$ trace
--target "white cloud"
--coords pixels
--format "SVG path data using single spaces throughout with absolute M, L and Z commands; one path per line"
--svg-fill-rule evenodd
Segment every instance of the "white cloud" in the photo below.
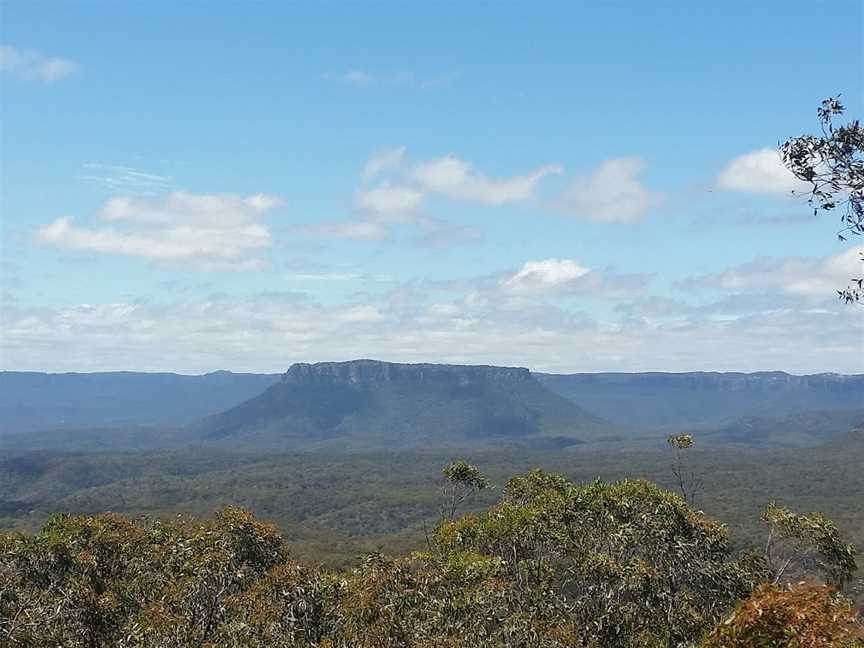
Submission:
M 357 273 L 340 273 L 332 272 L 330 273 L 295 273 L 284 276 L 288 280 L 299 281 L 353 281 L 364 277 Z
M 417 219 L 417 225 L 422 234 L 415 241 L 421 245 L 432 247 L 448 247 L 453 245 L 476 242 L 482 240 L 482 233 L 476 228 L 427 217 Z
M 296 228 L 297 232 L 319 236 L 345 238 L 362 241 L 373 241 L 385 239 L 389 234 L 387 227 L 381 223 L 362 220 L 345 219 L 340 221 L 302 225 Z
M 817 299 L 832 298 L 838 289 L 845 287 L 851 278 L 864 275 L 864 265 L 861 261 L 864 245 L 860 245 L 826 257 L 807 257 L 765 258 L 739 265 L 719 273 L 692 277 L 680 282 L 679 287 L 686 290 L 716 289 L 738 293 L 776 291 L 791 295 Z
M 440 194 L 453 199 L 490 204 L 503 204 L 523 201 L 531 198 L 539 181 L 547 175 L 561 173 L 562 169 L 557 165 L 548 165 L 540 167 L 524 175 L 500 179 L 491 179 L 473 169 L 472 164 L 448 155 L 430 161 L 416 164 L 410 172 L 410 178 L 426 191 Z
M 793 191 L 806 191 L 807 185 L 798 180 L 782 163 L 782 159 L 778 150 L 766 147 L 745 154 L 735 158 L 728 163 L 718 176 L 715 183 L 718 188 L 734 191 L 753 193 L 776 194 L 789 194 Z
M 383 295 L 367 297 L 364 301 L 330 305 L 266 294 L 173 302 L 123 302 L 31 309 L 8 305 L 3 311 L 3 355 L 5 368 L 56 371 L 133 370 L 200 372 L 213 370 L 282 371 L 294 361 L 343 360 L 365 356 L 400 362 L 450 362 L 525 366 L 546 371 L 741 370 L 781 369 L 797 372 L 833 371 L 864 372 L 860 349 L 860 312 L 831 302 L 815 310 L 808 302 L 789 298 L 782 309 L 724 309 L 721 318 L 679 309 L 675 301 L 665 307 L 673 312 L 652 319 L 631 313 L 617 319 L 596 320 L 582 313 L 540 302 L 514 301 L 468 293 L 451 300 L 435 299 L 405 284 Z
M 85 163 L 78 178 L 114 194 L 135 195 L 142 196 L 162 194 L 175 188 L 173 178 L 164 175 L 145 172 L 126 166 L 112 165 L 97 163 Z
M 402 147 L 387 149 L 383 149 L 372 154 L 363 166 L 362 174 L 365 179 L 373 179 L 383 173 L 395 170 L 401 166 L 406 149 L 403 145 Z
M 420 236 L 414 240 L 423 245 L 442 246 L 479 240 L 480 236 L 475 228 L 447 222 L 424 213 L 422 207 L 428 195 L 437 194 L 456 200 L 489 204 L 503 204 L 523 201 L 532 197 L 539 181 L 548 174 L 561 172 L 558 165 L 544 166 L 524 175 L 498 179 L 491 179 L 473 169 L 469 163 L 450 156 L 409 165 L 404 161 L 405 147 L 378 151 L 370 157 L 364 166 L 363 177 L 368 180 L 384 176 L 381 183 L 374 187 L 365 186 L 356 192 L 353 199 L 354 217 L 330 223 L 312 223 L 296 228 L 301 232 L 314 235 L 367 240 L 395 239 L 393 225 L 410 225 L 420 230 Z
M 251 270 L 263 268 L 268 264 L 260 255 L 271 247 L 272 239 L 268 226 L 258 221 L 261 216 L 281 203 L 278 198 L 261 194 L 245 197 L 227 194 L 203 195 L 179 191 L 159 199 L 121 197 L 109 199 L 97 213 L 98 221 L 123 225 L 103 225 L 79 227 L 69 218 L 62 217 L 36 229 L 35 238 L 39 243 L 61 248 L 136 257 L 158 262 L 176 264 L 200 270 Z
M 354 200 L 354 204 L 357 209 L 379 220 L 390 222 L 406 222 L 412 220 L 421 206 L 424 196 L 421 191 L 407 186 L 394 186 L 385 183 L 375 188 L 356 192 Z
M 516 293 L 539 293 L 557 290 L 588 274 L 590 270 L 580 266 L 574 261 L 566 259 L 553 259 L 538 261 L 530 261 L 525 263 L 520 270 L 513 275 L 501 281 L 500 287 L 507 292 Z
M 377 77 L 370 73 L 360 70 L 354 69 L 341 74 L 333 75 L 333 78 L 338 81 L 351 85 L 363 87 L 371 85 L 377 82 Z
M 364 323 L 375 322 L 380 322 L 385 319 L 381 312 L 375 307 L 371 305 L 358 305 L 349 307 L 338 314 L 338 318 L 342 321 L 347 322 L 360 322 Z
M 644 161 L 637 157 L 612 158 L 603 162 L 590 175 L 574 177 L 563 193 L 553 205 L 559 212 L 570 216 L 608 222 L 631 222 L 639 219 L 642 214 L 659 203 L 661 195 L 644 187 L 637 178 L 644 166 Z
M 589 268 L 574 260 L 550 258 L 542 260 L 528 260 L 520 268 L 478 276 L 430 283 L 430 288 L 448 293 L 464 293 L 477 302 L 511 304 L 521 308 L 528 302 L 558 301 L 578 297 L 588 300 L 618 301 L 643 296 L 654 276 L 643 273 L 621 273 L 615 267 Z
M 27 81 L 41 81 L 47 83 L 52 83 L 77 73 L 80 68 L 79 64 L 69 60 L 56 57 L 49 57 L 33 50 L 20 50 L 11 46 L 0 46 L 0 70 L 11 75 Z
M 352 69 L 342 73 L 325 75 L 326 78 L 348 85 L 360 88 L 367 88 L 376 86 L 428 90 L 447 85 L 462 76 L 459 72 L 453 72 L 436 76 L 426 77 L 419 76 L 413 71 L 381 73 L 358 69 Z

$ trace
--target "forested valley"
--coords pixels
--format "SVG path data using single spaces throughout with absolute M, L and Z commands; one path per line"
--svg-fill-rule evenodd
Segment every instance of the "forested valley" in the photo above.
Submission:
M 864 5 L 858 0 L 811 2 L 216 2 L 1 1 L 0 12 L 0 648 L 864 648 L 864 129 L 861 125 Z

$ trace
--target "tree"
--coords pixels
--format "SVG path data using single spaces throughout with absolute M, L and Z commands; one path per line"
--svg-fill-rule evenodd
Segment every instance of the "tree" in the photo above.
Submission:
M 693 470 L 687 469 L 684 464 L 683 453 L 692 447 L 694 443 L 693 435 L 683 434 L 671 435 L 667 438 L 667 444 L 674 450 L 675 459 L 671 469 L 680 493 L 686 502 L 691 505 L 695 505 L 696 496 L 698 492 L 702 487 L 703 483 Z
M 700 648 L 805 648 L 822 646 L 836 648 L 864 648 L 864 637 L 856 620 L 855 610 L 849 600 L 839 596 L 830 586 L 804 583 L 800 583 L 786 588 L 767 584 L 759 587 L 752 596 L 738 605 L 733 614 L 716 628 L 701 644 Z
M 838 236 L 841 241 L 850 236 L 864 235 L 864 130 L 857 119 L 842 125 L 836 125 L 836 119 L 844 114 L 845 108 L 837 96 L 824 100 L 817 112 L 821 125 L 821 135 L 805 135 L 787 140 L 779 149 L 785 166 L 800 180 L 810 185 L 808 201 L 815 215 L 821 212 L 839 212 L 841 225 Z M 862 303 L 864 299 L 864 277 L 852 278 L 850 285 L 838 292 L 839 298 L 847 303 Z
M 293 561 L 276 528 L 237 508 L 225 508 L 210 520 L 179 518 L 163 522 L 112 515 L 52 517 L 35 536 L 0 533 L 0 645 L 26 648 L 474 648 L 691 648 L 707 636 L 706 648 L 782 646 L 862 648 L 848 639 L 860 632 L 849 603 L 832 588 L 814 585 L 788 590 L 769 583 L 774 574 L 761 556 L 733 552 L 726 527 L 690 507 L 681 497 L 642 480 L 574 484 L 561 475 L 536 470 L 510 480 L 499 502 L 482 514 L 443 519 L 434 531 L 432 551 L 393 558 L 374 553 L 351 571 L 333 571 Z M 854 561 L 836 571 L 832 545 L 844 550 L 829 521 L 820 518 L 787 520 L 785 514 L 775 523 L 789 526 L 793 541 L 819 544 L 818 568 L 838 583 Z M 472 492 L 488 483 L 474 466 L 459 462 L 450 465 L 449 476 Z
M 830 584 L 841 589 L 849 584 L 857 568 L 855 547 L 843 541 L 834 522 L 820 513 L 799 514 L 773 503 L 767 506 L 761 517 L 769 526 L 769 533 L 765 548 L 765 556 L 775 584 L 782 584 L 784 577 L 821 576 Z
M 745 597 L 768 575 L 763 559 L 754 555 L 733 556 L 725 527 L 692 508 L 680 497 L 643 480 L 573 484 L 563 477 L 538 470 L 510 479 L 501 502 L 481 516 L 467 516 L 440 524 L 433 537 L 441 556 L 467 552 L 499 560 L 501 578 L 515 585 L 527 609 L 542 607 L 539 603 L 567 610 L 566 616 L 580 631 L 583 643 L 575 645 L 631 647 L 684 645 L 712 627 L 735 601 Z
M 478 493 L 491 487 L 491 483 L 481 472 L 477 467 L 462 460 L 450 463 L 442 469 L 442 474 L 446 480 L 443 488 L 442 519 L 452 520 L 455 516 L 456 512 L 461 505 L 475 497 Z

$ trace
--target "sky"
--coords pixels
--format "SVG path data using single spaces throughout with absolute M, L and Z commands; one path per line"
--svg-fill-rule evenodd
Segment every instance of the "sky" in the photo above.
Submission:
M 835 291 L 861 272 L 861 241 L 839 242 L 837 219 L 812 215 L 795 179 L 780 163 L 776 146 L 790 137 L 819 130 L 815 110 L 823 98 L 840 95 L 850 118 L 861 115 L 864 17 L 858 0 L 696 3 L 690 2 L 140 2 L 8 0 L 0 12 L 0 369 L 42 371 L 284 371 L 291 363 L 370 358 L 392 361 L 517 365 L 545 371 L 715 371 L 864 372 L 864 310 L 838 302 Z

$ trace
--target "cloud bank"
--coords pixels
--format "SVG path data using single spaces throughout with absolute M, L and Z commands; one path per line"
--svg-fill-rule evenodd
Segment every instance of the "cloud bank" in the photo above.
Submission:
M 545 371 L 754 370 L 778 369 L 800 373 L 819 371 L 862 372 L 864 367 L 860 354 L 860 311 L 839 304 L 833 297 L 833 281 L 846 276 L 848 254 L 819 258 L 759 260 L 712 275 L 689 278 L 679 298 L 650 293 L 649 277 L 589 267 L 575 259 L 537 259 L 499 273 L 447 282 L 388 283 L 384 291 L 358 293 L 341 303 L 319 303 L 303 292 L 218 295 L 38 308 L 9 307 L 3 311 L 4 361 L 7 368 L 57 371 L 123 369 L 199 372 L 220 369 L 279 372 L 293 362 L 375 357 L 387 360 L 521 365 Z M 612 310 L 591 308 L 598 299 L 613 306 Z M 764 269 L 781 271 L 766 281 Z
M 273 245 L 269 226 L 259 221 L 261 217 L 282 203 L 280 199 L 262 194 L 245 197 L 229 194 L 195 194 L 179 191 L 157 199 L 121 197 L 109 199 L 97 213 L 95 225 L 79 226 L 69 217 L 61 217 L 35 230 L 35 240 L 40 244 L 65 249 L 133 257 L 200 270 L 221 270 L 236 271 L 261 269 L 268 265 L 262 254 Z

